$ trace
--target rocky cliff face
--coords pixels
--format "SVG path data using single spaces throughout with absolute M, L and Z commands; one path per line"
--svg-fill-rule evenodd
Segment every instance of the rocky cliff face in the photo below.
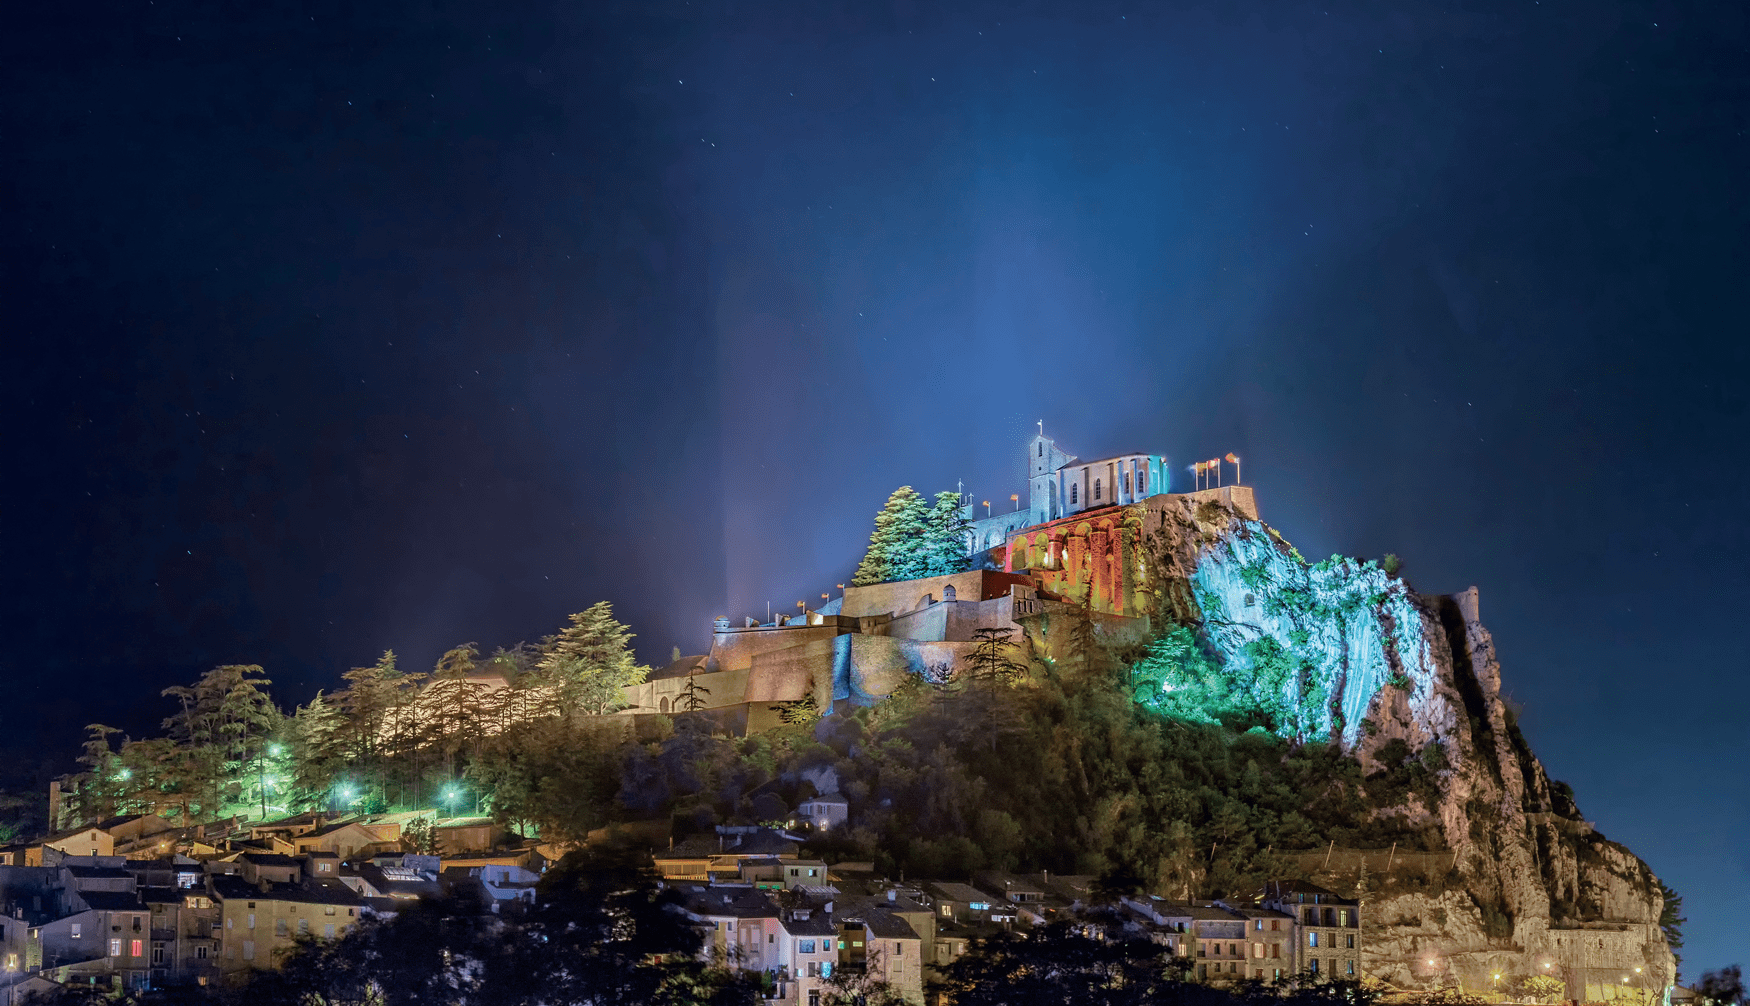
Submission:
M 1355 753 L 1370 775 L 1408 756 L 1434 769 L 1435 790 L 1409 793 L 1373 813 L 1397 817 L 1407 829 L 1438 832 L 1446 852 L 1335 856 L 1333 849 L 1309 868 L 1315 881 L 1364 898 L 1367 970 L 1398 986 L 1427 987 L 1459 980 L 1469 989 L 1486 989 L 1538 974 L 1565 980 L 1568 999 L 1657 999 L 1674 977 L 1674 963 L 1659 925 L 1663 896 L 1651 869 L 1625 848 L 1602 837 L 1582 818 L 1567 786 L 1550 781 L 1501 698 L 1501 670 L 1491 636 L 1481 622 L 1477 588 L 1452 596 L 1423 596 L 1373 564 L 1343 558 L 1308 564 L 1274 529 L 1219 506 L 1188 500 L 1151 529 L 1160 586 L 1155 596 L 1156 616 L 1200 627 L 1228 673 L 1250 683 L 1259 706 L 1273 713 L 1285 732 L 1307 741 L 1333 739 Z

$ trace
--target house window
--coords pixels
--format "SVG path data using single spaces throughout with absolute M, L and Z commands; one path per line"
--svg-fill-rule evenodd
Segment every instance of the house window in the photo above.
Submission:
M 817 989 L 810 989 L 808 999 L 808 1006 L 820 1006 L 820 991 Z
M 336 910 L 335 906 L 326 906 L 324 912 L 325 915 L 330 916 L 336 915 Z
M 1279 931 L 1279 924 L 1280 920 L 1272 919 L 1270 926 L 1271 931 Z
M 1070 488 L 1070 501 L 1071 505 L 1076 505 L 1078 502 L 1078 485 L 1072 484 Z
M 79 923 L 72 923 L 70 926 L 70 937 L 74 939 L 81 938 L 82 930 L 82 925 Z
M 118 938 L 109 940 L 109 955 L 119 957 L 121 954 L 121 940 Z
M 335 934 L 335 925 L 332 923 L 326 923 L 324 926 L 324 938 L 332 939 Z
M 1352 949 L 1355 947 L 1355 936 L 1349 933 L 1346 937 L 1346 947 Z
M 307 919 L 301 918 L 298 921 L 297 931 L 301 935 L 305 935 L 309 933 L 309 925 Z
M 1124 493 L 1131 493 L 1131 474 L 1127 471 L 1124 476 Z
M 1261 931 L 1263 927 L 1263 919 L 1254 919 L 1254 931 Z
M 821 977 L 826 978 L 830 978 L 832 974 L 833 964 L 829 961 L 821 963 Z
M 1199 943 L 1197 953 L 1198 957 L 1203 957 L 1207 956 L 1207 944 Z
M 143 941 L 138 939 L 130 940 L 130 956 L 137 958 L 143 956 L 144 952 Z
M 275 936 L 284 938 L 288 934 L 287 927 L 287 919 L 280 918 L 275 920 Z
M 893 952 L 895 956 L 901 956 L 903 952 L 903 944 L 896 941 Z
M 1238 957 L 1238 951 L 1237 944 L 1233 944 L 1229 943 L 1229 955 Z
M 1281 957 L 1281 943 L 1273 943 L 1271 946 L 1271 957 L 1278 959 Z
M 205 960 L 208 956 L 208 947 L 202 945 L 196 947 L 196 957 L 200 960 Z
M 1094 482 L 1092 499 L 1097 500 L 1102 499 L 1102 483 L 1100 478 L 1096 478 Z
M 1320 968 L 1319 961 L 1316 957 L 1309 960 L 1309 969 L 1311 973 L 1316 976 L 1320 973 Z
M 1347 959 L 1347 975 L 1352 976 L 1356 974 L 1354 959 Z
M 1198 973 L 1200 978 L 1208 978 L 1208 964 L 1198 964 Z
M 1319 944 L 1318 940 L 1319 934 L 1316 932 L 1308 932 L 1308 946 L 1316 948 Z
M 1349 926 L 1349 912 L 1345 909 L 1340 909 L 1337 913 L 1337 924 L 1340 928 Z
M 243 940 L 242 956 L 244 960 L 253 960 L 255 955 L 255 943 L 251 940 Z
M 1043 441 L 1040 441 L 1037 447 L 1037 456 L 1042 458 L 1043 454 Z
M 247 921 L 246 928 L 253 930 L 256 926 L 256 917 L 254 913 L 249 913 L 247 916 Z
M 668 713 L 670 710 L 670 703 L 668 698 L 664 697 L 659 701 L 659 711 L 662 713 Z
M 806 966 L 807 970 L 806 973 L 807 977 L 819 977 L 819 962 L 813 961 L 809 961 Z

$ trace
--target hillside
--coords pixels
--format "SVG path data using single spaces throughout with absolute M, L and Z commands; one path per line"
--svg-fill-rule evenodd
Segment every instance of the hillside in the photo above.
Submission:
M 1151 533 L 1161 575 L 1161 615 L 1201 630 L 1198 637 L 1228 683 L 1224 692 L 1185 679 L 1186 661 L 1155 661 L 1156 677 L 1168 688 L 1154 699 L 1169 708 L 1187 692 L 1210 704 L 1267 714 L 1283 735 L 1299 740 L 1330 738 L 1359 761 L 1373 800 L 1367 816 L 1428 837 L 1424 855 L 1319 856 L 1314 878 L 1338 890 L 1361 890 L 1370 903 L 1369 970 L 1396 984 L 1423 984 L 1451 975 L 1485 988 L 1496 974 L 1562 973 L 1580 998 L 1602 998 L 1599 985 L 1639 983 L 1638 975 L 1673 976 L 1674 963 L 1659 923 L 1665 896 L 1650 869 L 1627 849 L 1602 837 L 1581 815 L 1569 787 L 1548 778 L 1501 697 L 1501 669 L 1490 634 L 1481 621 L 1476 587 L 1455 596 L 1423 596 L 1373 564 L 1343 559 L 1308 565 L 1273 528 L 1220 507 L 1187 505 Z M 1407 765 L 1425 770 L 1426 782 L 1388 793 Z

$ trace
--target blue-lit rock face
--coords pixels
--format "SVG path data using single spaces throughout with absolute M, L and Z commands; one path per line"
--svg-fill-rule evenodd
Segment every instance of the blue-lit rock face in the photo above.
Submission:
M 1261 523 L 1241 520 L 1199 556 L 1191 579 L 1209 643 L 1218 652 L 1229 678 L 1250 683 L 1259 704 L 1278 718 L 1278 731 L 1298 739 L 1332 738 L 1352 747 L 1360 740 L 1363 722 L 1376 695 L 1388 685 L 1404 691 L 1415 719 L 1434 692 L 1435 661 L 1430 653 L 1424 617 L 1404 583 L 1369 562 L 1337 558 L 1308 566 Z
M 1360 954 L 1365 972 L 1404 988 L 1432 988 L 1458 980 L 1473 988 L 1488 988 L 1499 973 L 1566 975 L 1565 999 L 1598 1000 L 1622 990 L 1600 986 L 1598 974 L 1645 976 L 1636 994 L 1658 1003 L 1676 968 L 1659 924 L 1664 895 L 1648 866 L 1585 822 L 1569 788 L 1548 778 L 1501 697 L 1501 671 L 1492 637 L 1481 622 L 1476 588 L 1452 596 L 1422 595 L 1372 563 L 1338 557 L 1309 565 L 1271 528 L 1231 508 L 1190 500 L 1162 512 L 1151 534 L 1149 591 L 1155 640 L 1130 668 L 1134 696 L 1166 717 L 1206 722 L 1261 722 L 1292 743 L 1339 742 L 1362 768 L 1357 797 L 1371 800 L 1376 779 L 1390 801 L 1373 800 L 1370 816 L 1437 837 L 1424 852 L 1434 873 L 1420 879 L 1388 855 L 1362 875 L 1355 866 L 1331 866 L 1329 848 L 1306 859 L 1314 882 L 1365 898 L 1374 928 Z M 1391 771 L 1415 763 L 1434 783 L 1426 790 L 1386 790 Z M 1354 850 L 1357 861 L 1377 850 Z

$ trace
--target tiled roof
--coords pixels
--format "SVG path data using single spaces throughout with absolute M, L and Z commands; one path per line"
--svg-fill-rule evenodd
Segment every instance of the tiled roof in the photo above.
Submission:
M 781 918 L 781 924 L 789 935 L 804 937 L 835 936 L 838 932 L 838 925 L 834 922 L 833 917 L 820 911 L 811 911 L 806 919 L 793 917 Z
M 865 916 L 865 925 L 871 935 L 885 939 L 919 939 L 920 937 L 904 918 L 884 912 L 872 912 Z
M 96 911 L 145 911 L 147 907 L 136 892 L 86 891 L 79 891 L 77 896 Z
M 238 877 L 227 875 L 213 875 L 212 882 L 214 893 L 224 900 L 271 900 L 297 903 L 351 905 L 358 905 L 362 903 L 358 895 L 337 879 L 311 880 L 295 884 L 269 884 L 267 891 Z

